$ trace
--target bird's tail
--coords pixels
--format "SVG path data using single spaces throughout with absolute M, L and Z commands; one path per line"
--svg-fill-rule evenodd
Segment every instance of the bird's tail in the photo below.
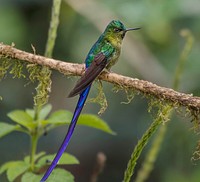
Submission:
M 56 166 L 60 158 L 66 149 L 69 143 L 70 139 L 72 135 L 77 122 L 79 116 L 81 112 L 88 95 L 91 87 L 91 85 L 89 85 L 80 95 L 75 111 L 70 124 L 68 130 L 67 134 L 62 143 L 62 144 L 57 153 L 51 164 L 46 172 L 40 182 L 44 182 L 49 176 L 53 170 Z

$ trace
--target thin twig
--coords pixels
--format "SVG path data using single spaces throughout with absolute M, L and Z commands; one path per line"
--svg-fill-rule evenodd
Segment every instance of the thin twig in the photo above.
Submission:
M 96 182 L 98 181 L 98 177 L 99 175 L 103 170 L 105 165 L 106 159 L 106 157 L 104 153 L 100 152 L 97 154 L 96 163 L 94 167 L 93 172 L 91 176 L 90 182 Z
M 51 19 L 48 33 L 48 37 L 45 50 L 45 54 L 43 54 L 47 57 L 52 57 L 52 55 L 54 47 L 57 34 L 57 29 L 59 24 L 59 20 L 60 10 L 61 0 L 55 0 L 53 1 L 52 10 Z

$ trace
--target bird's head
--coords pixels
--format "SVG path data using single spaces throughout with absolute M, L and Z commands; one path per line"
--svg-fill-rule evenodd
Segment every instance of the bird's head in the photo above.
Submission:
M 115 45 L 116 44 L 121 44 L 122 41 L 127 31 L 136 30 L 141 29 L 139 28 L 126 28 L 123 23 L 118 20 L 114 20 L 110 22 L 107 26 L 104 32 L 105 37 L 113 44 Z

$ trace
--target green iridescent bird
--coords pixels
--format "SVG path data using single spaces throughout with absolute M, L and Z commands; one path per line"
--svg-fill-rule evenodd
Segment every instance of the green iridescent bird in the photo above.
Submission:
M 41 182 L 45 181 L 51 173 L 57 164 L 57 163 L 68 145 L 69 142 L 72 135 L 77 122 L 79 116 L 86 100 L 90 90 L 92 83 L 105 68 L 108 70 L 114 65 L 120 56 L 122 41 L 127 31 L 137 30 L 141 28 L 126 28 L 119 20 L 114 20 L 109 23 L 104 31 L 96 42 L 92 47 L 87 56 L 85 61 L 86 69 L 83 75 L 78 81 L 74 88 L 70 93 L 68 97 L 72 97 L 79 94 L 80 96 L 75 110 L 66 136 L 62 144 L 50 166 L 46 172 L 41 180 Z

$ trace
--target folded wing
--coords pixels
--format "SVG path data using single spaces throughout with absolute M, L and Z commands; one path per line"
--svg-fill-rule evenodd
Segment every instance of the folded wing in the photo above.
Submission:
M 84 74 L 77 82 L 74 88 L 70 93 L 68 96 L 68 97 L 72 97 L 77 95 L 79 94 L 86 88 L 90 85 L 92 84 L 92 83 L 95 79 L 102 71 L 106 66 L 107 64 L 107 60 L 106 56 L 102 53 L 98 53 L 100 54 L 97 54 L 91 64 L 86 70 Z

